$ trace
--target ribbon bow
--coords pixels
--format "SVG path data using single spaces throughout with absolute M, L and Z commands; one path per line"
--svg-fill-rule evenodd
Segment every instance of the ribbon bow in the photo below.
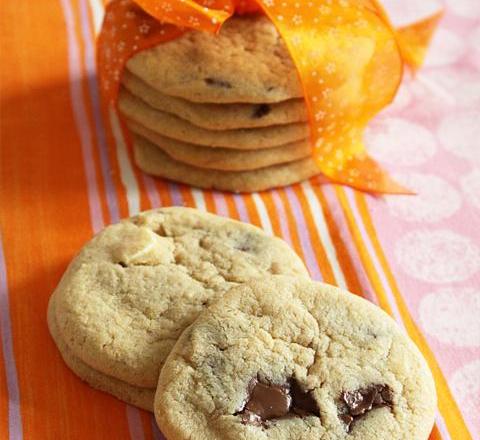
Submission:
M 368 192 L 406 194 L 408 190 L 395 182 L 367 153 L 363 141 L 363 132 L 371 118 L 392 101 L 400 84 L 405 63 L 414 70 L 421 65 L 428 45 L 441 13 L 402 29 L 395 31 L 381 5 L 374 0 L 146 0 L 113 0 L 108 6 L 98 45 L 98 64 L 101 87 L 110 102 L 116 100 L 122 70 L 128 58 L 139 51 L 178 37 L 188 28 L 214 33 L 219 31 L 223 22 L 233 15 L 263 11 L 272 21 L 283 38 L 298 70 L 308 111 L 311 130 L 312 153 L 320 171 L 332 180 Z

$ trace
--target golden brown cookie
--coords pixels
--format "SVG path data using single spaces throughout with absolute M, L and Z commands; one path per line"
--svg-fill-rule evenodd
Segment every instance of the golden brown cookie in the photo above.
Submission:
M 185 120 L 171 114 L 154 109 L 139 98 L 135 97 L 124 89 L 120 91 L 118 104 L 120 112 L 127 118 L 136 122 L 164 136 L 185 142 L 197 144 L 205 146 L 252 150 L 252 149 L 273 147 L 305 139 L 309 136 L 309 125 L 303 122 L 291 124 L 256 128 L 228 130 L 209 130 L 196 126 Z
M 87 243 L 71 263 L 51 298 L 49 322 L 51 331 L 67 363 L 82 378 L 93 385 L 131 403 L 148 408 L 161 366 L 178 337 L 202 310 L 231 287 L 250 279 L 270 273 L 286 273 L 302 277 L 308 277 L 306 269 L 298 256 L 280 239 L 269 236 L 256 227 L 189 208 L 174 207 L 145 212 L 107 227 Z
M 311 157 L 273 166 L 247 171 L 227 171 L 213 170 L 195 167 L 173 159 L 154 144 L 139 136 L 134 136 L 134 155 L 136 164 L 145 172 L 149 174 L 203 188 L 209 188 L 234 192 L 249 192 L 260 191 L 276 187 L 284 186 L 305 180 L 320 173 L 314 161 Z
M 311 148 L 309 140 L 300 141 L 278 147 L 250 150 L 240 150 L 220 148 L 211 148 L 187 143 L 164 137 L 134 122 L 128 122 L 127 124 L 132 133 L 139 135 L 146 139 L 158 147 L 165 153 L 173 159 L 195 167 L 228 171 L 239 171 L 252 170 L 289 162 L 309 157 L 311 154 Z
M 254 280 L 234 288 L 206 310 L 181 336 L 163 366 L 155 398 L 155 415 L 160 428 L 169 440 L 319 440 L 427 440 L 433 426 L 436 410 L 436 395 L 434 382 L 426 362 L 415 345 L 386 313 L 364 299 L 329 285 L 302 279 L 278 276 Z
M 214 103 L 275 103 L 294 98 L 303 98 L 303 93 L 296 69 L 285 45 L 277 30 L 268 18 L 261 16 L 234 17 L 226 21 L 218 35 L 202 32 L 187 32 L 179 38 L 138 53 L 127 61 L 128 70 L 161 93 L 186 99 L 190 101 Z
M 293 99 L 273 104 L 240 104 L 236 103 L 230 104 L 198 103 L 191 102 L 184 99 L 166 95 L 161 93 L 145 83 L 125 69 L 122 79 L 122 85 L 133 95 L 140 98 L 153 108 L 165 112 L 173 114 L 188 121 L 194 125 L 211 130 L 222 130 L 259 127 L 288 124 L 307 121 L 308 117 L 306 107 L 303 99 Z

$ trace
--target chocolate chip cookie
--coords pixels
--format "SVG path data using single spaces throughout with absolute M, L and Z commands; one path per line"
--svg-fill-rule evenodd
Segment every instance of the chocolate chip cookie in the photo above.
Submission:
M 140 136 L 134 136 L 133 144 L 135 161 L 139 168 L 149 174 L 207 189 L 211 188 L 234 192 L 249 192 L 266 190 L 272 188 L 291 184 L 319 175 L 319 170 L 312 157 L 308 157 L 288 162 L 256 169 L 243 171 L 229 171 L 206 169 L 190 165 L 172 158 L 151 142 Z
M 127 61 L 127 69 L 150 86 L 164 94 L 183 98 L 190 101 L 213 103 L 274 103 L 290 99 L 303 97 L 303 91 L 294 64 L 282 39 L 272 22 L 267 17 L 259 16 L 233 17 L 226 21 L 217 36 L 202 32 L 188 32 L 176 39 L 138 53 Z
M 304 99 L 293 99 L 273 104 L 264 103 L 260 104 L 235 103 L 231 104 L 197 103 L 191 102 L 184 99 L 166 95 L 154 89 L 132 74 L 125 70 L 122 77 L 122 85 L 133 95 L 140 98 L 153 108 L 175 115 L 197 126 L 212 130 L 225 130 L 243 128 L 263 127 L 274 125 L 280 125 L 307 121 L 308 117 Z
M 183 119 L 171 114 L 157 110 L 147 104 L 122 88 L 119 95 L 118 105 L 121 113 L 128 120 L 136 122 L 161 135 L 181 141 L 204 146 L 251 150 L 253 149 L 274 147 L 288 143 L 306 139 L 310 133 L 308 124 L 303 122 L 274 126 L 246 129 L 224 130 L 208 130 L 194 125 Z
M 277 147 L 249 150 L 241 150 L 222 148 L 211 148 L 175 140 L 161 135 L 135 122 L 131 122 L 127 124 L 131 132 L 142 137 L 147 140 L 176 161 L 196 167 L 216 170 L 231 171 L 240 171 L 253 170 L 293 161 L 310 157 L 312 153 L 312 149 L 309 140 L 299 141 Z
M 88 382 L 134 404 L 150 407 L 160 368 L 182 331 L 210 304 L 231 287 L 252 278 L 277 273 L 289 274 L 305 278 L 309 275 L 299 257 L 280 239 L 269 236 L 258 228 L 229 219 L 187 208 L 175 207 L 148 211 L 106 228 L 91 240 L 71 263 L 51 298 L 49 321 L 51 331 L 62 353 L 75 372 Z
M 169 440 L 232 439 L 377 440 L 427 440 L 433 425 L 436 403 L 435 386 L 428 366 L 417 348 L 386 313 L 362 298 L 325 284 L 282 276 L 274 276 L 252 281 L 234 288 L 206 310 L 182 335 L 171 352 L 161 372 L 155 399 L 155 413 L 158 424 Z

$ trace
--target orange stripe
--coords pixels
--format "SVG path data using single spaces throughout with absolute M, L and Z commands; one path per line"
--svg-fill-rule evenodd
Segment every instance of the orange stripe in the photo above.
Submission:
M 250 219 L 250 223 L 251 223 L 259 227 L 262 227 L 262 225 L 260 217 L 257 211 L 257 209 L 250 194 L 244 194 L 240 196 L 242 198 L 244 202 Z
M 196 207 L 196 205 L 192 194 L 189 186 L 182 184 L 178 184 L 178 187 L 183 199 L 184 203 L 185 206 L 190 207 Z
M 343 188 L 339 186 L 335 185 L 335 192 L 345 214 L 347 220 L 347 224 L 351 235 L 357 248 L 368 278 L 374 290 L 379 304 L 382 309 L 386 311 L 389 315 L 393 316 L 393 313 L 380 279 L 369 256 L 368 251 L 363 241 L 347 199 Z
M 291 243 L 296 253 L 301 257 L 303 261 L 306 261 L 305 255 L 303 251 L 297 229 L 297 224 L 289 203 L 288 198 L 286 194 L 284 188 L 276 190 L 279 196 L 284 207 L 289 230 L 290 231 Z
M 8 41 L 2 39 L 3 65 L 0 82 L 7 92 L 2 94 L 0 186 L 9 190 L 2 192 L 1 221 L 8 267 L 12 327 L 21 401 L 23 428 L 26 439 L 59 438 L 124 438 L 127 430 L 124 405 L 84 385 L 65 367 L 47 331 L 45 314 L 48 299 L 69 260 L 92 234 L 83 162 L 77 130 L 71 109 L 64 19 L 58 2 L 46 8 L 39 1 L 27 4 L 6 2 L 0 15 L 2 34 L 9 36 Z M 95 422 L 95 414 L 110 415 L 106 420 Z
M 276 210 L 274 203 L 271 196 L 271 192 L 266 191 L 265 192 L 259 193 L 259 195 L 265 205 L 266 209 L 268 213 L 274 234 L 285 239 L 282 234 L 279 218 L 279 214 Z
M 354 265 L 336 222 L 334 217 L 331 212 L 327 201 L 319 185 L 313 184 L 312 188 L 318 199 L 323 212 L 331 239 L 335 247 L 337 258 L 347 283 L 348 290 L 358 295 L 362 295 L 363 289 L 358 278 Z
M 224 195 L 228 210 L 229 214 L 229 217 L 233 218 L 237 220 L 240 218 L 238 210 L 233 199 L 233 196 L 229 193 L 225 193 L 222 195 Z
M 173 203 L 166 181 L 165 181 L 161 179 L 152 177 L 154 181 L 155 186 L 160 198 L 161 204 L 161 206 L 172 206 Z
M 299 201 L 306 222 L 311 243 L 323 278 L 326 283 L 336 284 L 336 280 L 330 263 L 328 259 L 322 242 L 318 234 L 314 219 L 310 209 L 310 206 L 299 184 L 291 186 Z
M 213 195 L 211 191 L 203 191 L 203 193 L 207 209 L 207 211 L 214 213 L 217 213 L 216 206 L 214 200 Z
M 439 400 L 439 408 L 449 432 L 452 437 L 466 440 L 471 438 L 460 411 L 450 390 L 447 382 L 435 357 L 423 335 L 416 325 L 410 314 L 405 302 L 401 294 L 394 276 L 379 241 L 367 204 L 363 195 L 356 193 L 355 198 L 362 219 L 381 265 L 382 269 L 386 275 L 388 282 L 393 293 L 402 319 L 409 334 L 420 349 L 425 357 L 435 378 Z
M 442 440 L 442 436 L 439 431 L 437 426 L 435 424 L 430 435 L 429 440 Z

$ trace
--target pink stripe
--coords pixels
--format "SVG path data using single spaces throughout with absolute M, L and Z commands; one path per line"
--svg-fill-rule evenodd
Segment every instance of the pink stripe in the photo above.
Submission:
M 146 190 L 149 201 L 152 208 L 157 208 L 161 206 L 161 201 L 157 190 L 153 179 L 149 176 L 143 173 L 142 172 L 142 177 Z
M 285 208 L 279 195 L 277 189 L 270 192 L 275 206 L 278 219 L 279 219 L 282 238 L 288 242 L 291 247 L 292 245 L 292 241 L 289 226 L 286 220 L 287 216 L 286 213 Z
M 156 422 L 154 415 L 152 413 L 151 419 L 151 423 L 153 436 L 154 440 L 167 440 L 165 436 L 161 433 Z
M 246 222 L 250 223 L 250 219 L 243 197 L 240 195 L 233 195 L 233 199 L 238 211 L 240 220 Z
M 169 192 L 171 196 L 172 200 L 174 206 L 182 206 L 184 205 L 184 201 L 181 193 L 178 184 L 170 182 L 170 183 L 166 184 L 168 185 Z
M 0 236 L 0 324 L 2 348 L 5 361 L 5 368 L 8 398 L 8 414 L 9 440 L 18 440 L 23 438 L 23 432 L 20 407 L 20 396 L 13 345 L 13 339 L 10 315 L 9 297 L 6 268 L 1 235 Z
M 322 280 L 323 278 L 319 268 L 318 262 L 312 247 L 307 225 L 298 199 L 291 187 L 287 187 L 285 190 L 292 212 L 296 221 L 298 235 L 300 239 L 300 243 L 306 259 L 306 265 L 313 279 L 318 280 Z
M 82 98 L 82 76 L 79 50 L 75 36 L 75 25 L 73 16 L 73 12 L 69 0 L 60 0 L 66 26 L 69 52 L 68 54 L 69 70 L 71 100 L 76 124 L 81 143 L 83 159 L 86 176 L 88 196 L 93 229 L 96 233 L 103 227 L 104 223 L 99 196 L 98 186 L 93 157 L 93 150 L 91 140 L 92 135 L 87 116 L 85 105 Z
M 224 194 L 221 193 L 213 190 L 212 195 L 213 193 L 213 198 L 215 205 L 215 210 L 217 214 L 228 217 L 229 216 L 228 207 L 225 198 Z
M 136 408 L 127 404 L 126 408 L 127 418 L 130 436 L 134 440 L 144 440 L 145 438 L 142 423 L 140 416 L 140 411 Z

